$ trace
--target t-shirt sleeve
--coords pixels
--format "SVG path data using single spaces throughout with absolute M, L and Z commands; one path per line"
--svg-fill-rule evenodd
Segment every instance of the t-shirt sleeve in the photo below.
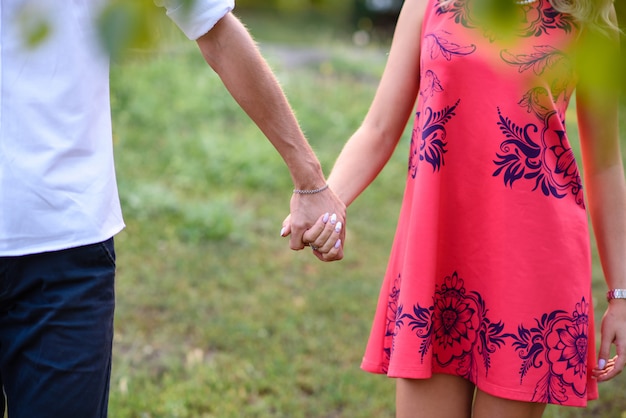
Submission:
M 154 0 L 157 6 L 166 8 L 168 17 L 173 20 L 189 39 L 196 40 L 200 37 L 208 32 L 217 22 L 234 8 L 234 0 Z

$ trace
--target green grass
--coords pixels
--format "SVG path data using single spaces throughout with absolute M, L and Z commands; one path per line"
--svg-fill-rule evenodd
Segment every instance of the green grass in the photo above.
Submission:
M 375 183 L 350 207 L 345 260 L 339 263 L 322 264 L 305 251 L 294 254 L 278 233 L 287 210 L 292 187 L 287 171 L 276 152 L 230 97 L 192 44 L 166 28 L 161 45 L 153 51 L 137 51 L 112 68 L 112 98 L 118 178 L 127 227 L 117 238 L 118 265 L 116 333 L 110 407 L 110 417 L 296 417 L 393 417 L 394 381 L 360 371 L 358 367 L 366 341 L 395 226 L 406 168 L 407 136 Z M 260 44 L 284 87 L 327 173 L 340 149 L 366 113 L 385 61 L 384 48 L 355 49 L 339 38 L 311 44 L 311 28 L 304 35 L 292 27 L 252 17 L 244 18 L 259 38 L 273 26 L 284 26 L 285 36 L 268 35 L 269 42 Z M 626 409 L 621 392 L 623 378 L 602 386 L 603 403 L 594 403 L 590 410 L 548 409 L 547 417 L 619 417 Z M 320 52 L 316 59 L 294 66 L 285 61 L 277 44 L 287 38 L 297 45 L 303 37 Z M 596 262 L 595 279 L 600 308 L 604 289 Z

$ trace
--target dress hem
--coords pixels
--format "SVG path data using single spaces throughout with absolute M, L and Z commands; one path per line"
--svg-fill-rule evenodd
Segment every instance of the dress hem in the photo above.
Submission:
M 361 369 L 369 373 L 385 375 L 390 378 L 419 379 L 427 379 L 431 378 L 433 374 L 432 370 L 422 369 L 410 369 L 404 368 L 401 370 L 391 368 L 385 372 L 385 365 L 378 363 L 374 363 L 363 359 L 361 365 Z M 477 383 L 473 382 L 478 389 L 490 395 L 497 397 L 516 401 L 538 403 L 531 401 L 533 394 L 525 391 L 519 391 L 482 381 Z M 579 399 L 579 402 L 557 403 L 547 403 L 562 406 L 585 408 L 588 402 L 598 399 L 598 394 L 594 392 L 588 394 L 585 399 Z M 441 372 L 441 374 L 446 374 L 458 376 L 450 373 Z

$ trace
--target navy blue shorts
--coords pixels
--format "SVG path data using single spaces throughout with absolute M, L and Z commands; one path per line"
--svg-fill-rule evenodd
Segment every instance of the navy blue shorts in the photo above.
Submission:
M 0 257 L 0 386 L 4 387 L 9 418 L 56 417 L 106 417 L 108 401 L 113 333 L 115 256 L 112 238 L 104 242 L 65 250 L 15 257 Z M 4 406 L 0 392 L 0 417 Z

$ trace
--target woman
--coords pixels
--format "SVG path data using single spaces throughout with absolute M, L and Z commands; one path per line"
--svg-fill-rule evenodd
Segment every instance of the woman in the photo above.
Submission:
M 348 206 L 370 184 L 389 159 L 417 100 L 418 104 L 410 149 L 406 189 L 392 250 L 362 368 L 397 378 L 397 417 L 541 417 L 547 403 L 580 406 L 597 397 L 597 381 L 607 381 L 622 371 L 626 358 L 626 303 L 623 290 L 626 286 L 626 189 L 618 138 L 617 79 L 611 65 L 617 54 L 617 37 L 612 0 L 499 0 L 491 4 L 486 0 L 407 0 L 399 17 L 386 69 L 366 119 L 341 152 L 327 183 Z M 590 212 L 611 300 L 603 319 L 599 361 L 595 360 L 589 239 L 586 206 Z M 587 201 L 583 197 L 581 177 L 565 129 L 566 110 L 575 88 Z M 322 220 L 303 237 L 326 261 L 340 250 L 334 226 Z M 610 359 L 611 343 L 616 345 L 617 355 Z

